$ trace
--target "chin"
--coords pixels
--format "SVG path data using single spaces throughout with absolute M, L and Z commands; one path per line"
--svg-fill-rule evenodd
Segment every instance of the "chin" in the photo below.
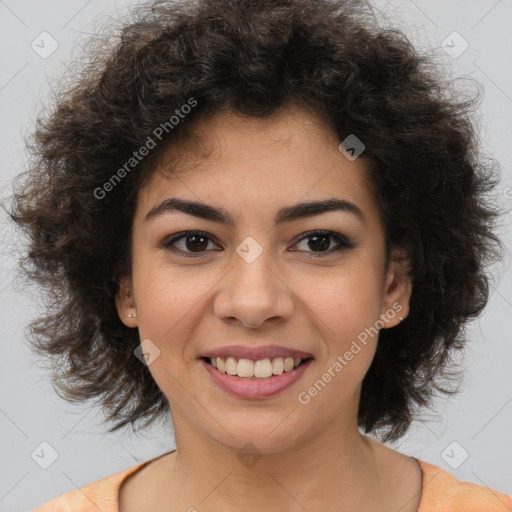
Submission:
M 231 449 L 237 453 L 247 453 L 257 455 L 267 455 L 280 453 L 287 450 L 292 449 L 301 442 L 297 437 L 297 427 L 294 423 L 287 424 L 287 421 L 283 421 L 286 416 L 281 415 L 268 421 L 264 421 L 260 411 L 254 421 L 245 423 L 238 422 L 232 425 L 223 423 L 224 428 L 218 428 L 216 434 L 211 436 L 216 442 L 225 448 Z

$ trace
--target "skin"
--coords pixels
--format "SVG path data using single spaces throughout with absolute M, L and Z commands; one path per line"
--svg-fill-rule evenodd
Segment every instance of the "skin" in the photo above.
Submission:
M 382 320 L 381 328 L 391 328 L 408 315 L 411 284 L 405 274 L 406 262 L 393 261 L 385 273 L 384 228 L 379 207 L 369 188 L 367 164 L 362 157 L 350 162 L 338 149 L 339 142 L 323 121 L 307 110 L 289 108 L 264 121 L 224 112 L 200 123 L 173 171 L 164 163 L 139 192 L 133 226 L 131 275 L 122 281 L 116 301 L 120 319 L 128 326 L 139 329 L 140 340 L 149 339 L 161 352 L 148 368 L 170 403 L 177 450 L 156 460 L 124 482 L 120 492 L 120 511 L 212 510 L 264 512 L 271 510 L 301 511 L 358 510 L 417 511 L 421 492 L 421 471 L 415 461 L 358 432 L 357 415 L 362 381 L 374 357 L 378 336 L 371 337 L 347 365 L 307 404 L 300 403 L 296 396 L 316 382 L 351 345 L 360 333 Z M 300 381 L 273 398 L 251 400 L 232 397 L 216 385 L 197 358 L 211 348 L 238 343 L 247 345 L 273 343 L 310 352 L 315 359 Z M 355 203 L 367 217 L 365 223 L 350 212 L 332 211 L 274 226 L 274 217 L 279 209 L 296 203 L 334 197 Z M 150 210 L 172 196 L 224 208 L 235 218 L 233 227 L 172 210 L 145 220 Z M 187 257 L 161 246 L 164 241 L 185 230 L 198 230 L 209 234 L 197 257 Z M 305 232 L 319 229 L 332 231 L 348 238 L 356 247 L 340 249 L 335 238 L 325 249 L 304 236 Z M 264 250 L 256 260 L 248 264 L 235 250 L 250 235 Z M 254 464 L 246 464 L 236 454 L 250 441 L 258 458 Z M 198 255 L 197 246 L 183 238 L 174 244 L 175 249 Z M 402 308 L 392 316 L 394 305 Z

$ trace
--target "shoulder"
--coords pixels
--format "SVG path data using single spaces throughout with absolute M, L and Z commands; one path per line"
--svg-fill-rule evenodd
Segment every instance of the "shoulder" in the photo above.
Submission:
M 87 485 L 79 489 L 75 489 L 52 499 L 32 511 L 33 512 L 88 512 L 92 509 L 104 512 L 118 512 L 118 491 L 123 480 L 150 462 L 147 461 Z
M 423 471 L 422 496 L 418 512 L 455 512 L 512 512 L 512 496 L 489 488 L 485 486 L 465 481 L 460 481 L 454 476 L 438 466 L 416 459 Z

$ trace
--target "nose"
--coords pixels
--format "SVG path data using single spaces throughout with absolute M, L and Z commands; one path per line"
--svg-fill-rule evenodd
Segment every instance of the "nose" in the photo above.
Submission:
M 275 323 L 288 320 L 291 316 L 294 308 L 293 293 L 284 274 L 269 251 L 264 251 L 253 261 L 247 261 L 236 252 L 233 256 L 233 265 L 231 270 L 221 282 L 222 286 L 215 298 L 214 307 L 214 313 L 222 320 L 240 324 L 253 329 L 258 328 L 268 321 Z

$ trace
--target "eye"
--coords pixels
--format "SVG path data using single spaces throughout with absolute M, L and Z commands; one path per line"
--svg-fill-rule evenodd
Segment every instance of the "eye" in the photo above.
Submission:
M 305 240 L 309 240 L 307 246 L 313 250 L 312 252 L 315 256 L 320 257 L 327 256 L 327 255 L 347 249 L 351 249 L 355 247 L 355 245 L 345 237 L 335 232 L 322 230 L 318 230 L 316 231 L 308 232 L 297 242 L 296 246 Z M 331 245 L 331 240 L 335 240 L 337 243 L 337 247 L 330 251 L 326 251 Z
M 170 250 L 186 257 L 197 257 L 202 255 L 208 246 L 209 241 L 212 241 L 211 237 L 204 232 L 188 231 L 163 242 L 162 247 Z M 185 250 L 179 248 L 175 249 L 175 243 L 182 240 L 185 242 L 181 244 Z

